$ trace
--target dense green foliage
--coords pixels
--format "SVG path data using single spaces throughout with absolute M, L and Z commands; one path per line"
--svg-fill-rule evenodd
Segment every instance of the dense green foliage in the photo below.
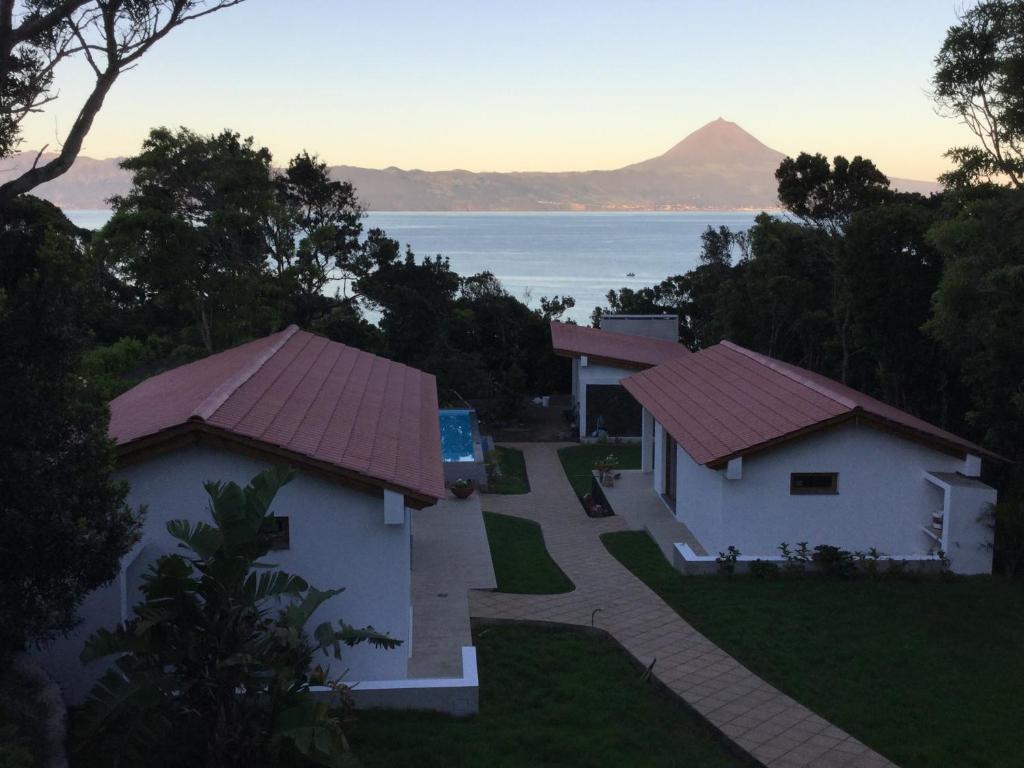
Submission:
M 575 587 L 546 551 L 542 529 L 536 522 L 516 517 L 488 512 L 484 512 L 484 518 L 497 584 L 498 591 L 523 594 L 553 594 L 571 591 Z
M 169 363 L 216 351 L 275 331 L 291 323 L 434 373 L 446 398 L 493 398 L 501 415 L 515 415 L 526 393 L 559 389 L 567 368 L 554 362 L 546 323 L 573 305 L 571 297 L 542 298 L 534 310 L 508 294 L 491 273 L 460 277 L 441 256 L 420 259 L 378 229 L 363 233 L 361 208 L 351 184 L 330 180 L 325 164 L 303 152 L 280 173 L 273 170 L 269 151 L 229 130 L 212 136 L 160 128 L 151 132 L 140 153 L 122 162 L 132 174 L 132 188 L 114 201 L 115 215 L 96 237 L 95 251 L 108 268 L 106 279 L 109 316 L 94 331 L 103 345 L 122 344 L 118 354 L 94 360 L 99 377 L 132 379 L 132 371 L 151 365 L 167 354 Z
M 906 580 L 761 579 L 746 575 L 731 578 L 683 576 L 668 564 L 646 532 L 620 532 L 601 537 L 611 553 L 697 629 L 760 676 L 903 767 L 920 768 L 935 766 L 993 767 L 1019 764 L 1019 699 L 1024 680 L 1024 660 L 1020 653 L 1020 639 L 1024 630 L 1024 584 L 988 577 Z
M 492 493 L 505 494 L 521 494 L 530 492 L 530 488 L 524 456 L 521 450 L 497 445 L 486 457 L 488 477 L 488 491 Z
M 1024 300 L 1024 190 L 987 185 L 949 189 L 930 197 L 888 191 L 888 181 L 866 160 L 836 158 L 833 167 L 822 157 L 803 154 L 779 168 L 780 199 L 798 219 L 761 214 L 748 232 L 705 231 L 699 265 L 650 288 L 609 292 L 607 309 L 595 310 L 595 320 L 603 311 L 679 313 L 681 339 L 695 350 L 725 339 L 826 375 L 980 443 L 1016 464 L 988 461 L 986 480 L 998 486 L 1003 498 L 1024 499 L 1024 395 Z M 1005 511 L 997 524 L 997 565 L 1024 562 L 1024 551 L 1010 531 L 1024 523 Z
M 474 634 L 480 670 L 480 715 L 465 720 L 424 712 L 360 712 L 350 731 L 353 748 L 366 768 L 438 768 L 488 766 L 507 768 L 620 766 L 717 768 L 750 764 L 730 754 L 707 726 L 681 703 L 645 682 L 627 655 L 608 638 L 575 630 L 512 626 L 478 628 Z
M 317 651 L 341 659 L 341 646 L 368 642 L 381 648 L 395 648 L 399 642 L 368 627 L 361 629 L 324 621 L 308 636 L 304 627 L 317 609 L 343 589 L 320 590 L 262 560 L 269 552 L 277 529 L 270 506 L 280 488 L 292 478 L 291 470 L 274 469 L 261 472 L 244 489 L 233 483 L 206 483 L 213 524 L 172 519 L 166 528 L 187 553 L 161 556 L 146 572 L 142 589 L 144 600 L 134 607 L 134 618 L 112 630 L 100 630 L 86 641 L 82 662 L 116 656 L 115 666 L 104 674 L 76 718 L 75 751 L 80 764 L 103 766 L 153 765 L 272 766 L 294 764 L 295 753 L 316 765 L 342 766 L 347 748 L 339 714 L 309 695 L 309 684 L 333 686 L 344 702 L 344 685 L 309 672 Z
M 112 481 L 113 449 L 106 436 L 108 416 L 104 401 L 92 384 L 76 374 L 88 339 L 85 322 L 99 311 L 97 292 L 103 276 L 84 248 L 81 236 L 57 208 L 32 198 L 20 198 L 4 209 L 0 243 L 0 380 L 4 383 L 0 405 L 0 556 L 5 574 L 0 581 L 0 664 L 28 643 L 42 641 L 74 626 L 76 608 L 86 592 L 116 576 L 120 556 L 129 548 L 135 529 L 135 518 L 123 504 L 126 487 Z
M 593 474 L 595 462 L 605 459 L 608 455 L 614 455 L 618 460 L 617 470 L 639 469 L 641 461 L 641 447 L 636 444 L 587 444 L 559 449 L 558 454 L 567 477 L 578 497 L 591 493 Z
M 980 145 L 954 147 L 946 154 L 958 167 L 943 176 L 943 182 L 955 188 L 1007 181 L 1017 189 L 1024 188 L 1024 0 L 983 0 L 963 14 L 958 23 L 949 29 L 941 49 L 935 60 L 936 70 L 932 81 L 934 98 L 940 109 L 968 127 L 980 141 Z

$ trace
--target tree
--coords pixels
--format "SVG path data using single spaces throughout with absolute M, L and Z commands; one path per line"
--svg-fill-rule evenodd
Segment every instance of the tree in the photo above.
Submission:
M 214 136 L 201 136 L 183 127 L 176 132 L 160 127 L 151 132 L 139 154 L 123 161 L 121 165 L 132 173 L 132 188 L 123 196 L 113 198 L 114 215 L 97 237 L 101 255 L 132 285 L 141 291 L 152 331 L 179 333 L 191 325 L 193 338 L 210 353 L 246 339 L 274 331 L 282 320 L 267 266 L 268 250 L 265 222 L 278 214 L 269 151 L 229 130 Z
M 334 303 L 323 291 L 331 281 L 351 278 L 350 267 L 360 247 L 363 212 L 351 183 L 331 180 L 325 163 L 304 152 L 292 159 L 284 172 L 274 178 L 279 206 L 267 223 L 269 234 L 271 256 L 276 261 L 279 278 L 292 283 L 290 315 L 292 320 L 302 326 L 307 326 L 331 310 Z
M 783 206 L 806 222 L 823 228 L 834 235 L 841 232 L 854 212 L 883 202 L 890 198 L 889 181 L 870 160 L 857 156 L 851 161 L 842 156 L 835 156 L 831 168 L 826 157 L 820 154 L 801 153 L 796 159 L 786 157 L 774 174 L 778 183 L 779 199 Z
M 931 298 L 942 274 L 942 259 L 927 236 L 938 217 L 937 211 L 923 204 L 898 203 L 859 211 L 847 228 L 845 240 L 838 252 L 837 279 L 841 287 L 842 312 L 849 315 L 844 339 L 847 345 L 845 362 L 846 382 L 900 408 L 909 409 L 940 424 L 949 424 L 956 374 L 935 340 L 922 330 L 931 313 Z
M 1020 333 L 1024 325 L 1024 210 L 1024 193 L 1006 190 L 995 195 L 973 200 L 959 207 L 957 214 L 933 227 L 928 235 L 944 261 L 944 269 L 934 296 L 932 317 L 927 324 L 927 331 L 961 362 L 961 375 L 971 397 L 967 418 L 985 445 L 1014 459 L 1024 458 L 1024 342 Z
M 942 181 L 952 187 L 1007 181 L 1017 189 L 1024 187 L 1024 0 L 984 0 L 960 17 L 959 22 L 948 30 L 942 47 L 935 60 L 936 70 L 932 80 L 933 96 L 941 111 L 965 124 L 980 141 L 982 146 L 954 147 L 945 154 L 957 164 L 957 169 L 943 175 Z
M 42 111 L 59 96 L 53 80 L 59 65 L 76 59 L 85 62 L 94 74 L 94 85 L 84 101 L 55 158 L 39 166 L 41 152 L 32 168 L 0 186 L 0 211 L 3 203 L 63 174 L 71 167 L 107 95 L 122 72 L 136 65 L 152 46 L 180 25 L 237 4 L 244 0 L 61 0 L 0 0 L 0 158 L 9 156 L 21 142 L 20 125 L 27 115 Z
M 270 550 L 276 529 L 271 506 L 278 491 L 292 478 L 293 472 L 280 468 L 261 472 L 244 489 L 233 483 L 206 483 L 213 524 L 174 519 L 166 527 L 187 553 L 161 556 L 144 576 L 143 601 L 134 607 L 134 618 L 112 630 L 100 630 L 88 639 L 81 658 L 86 662 L 117 655 L 116 666 L 101 677 L 75 722 L 75 752 L 82 763 L 105 766 L 140 765 L 278 766 L 296 754 L 317 765 L 341 766 L 348 748 L 338 712 L 312 698 L 309 685 L 333 686 L 343 709 L 347 697 L 344 685 L 309 671 L 315 653 L 341 658 L 341 647 L 369 643 L 379 648 L 394 649 L 400 642 L 369 627 L 355 628 L 341 622 L 322 622 L 308 636 L 304 627 L 316 610 L 343 589 L 318 590 L 301 578 L 260 561 Z
M 4 573 L 0 583 L 0 667 L 28 644 L 43 642 L 74 627 L 76 609 L 85 594 L 117 575 L 121 557 L 130 548 L 138 523 L 124 504 L 126 488 L 110 478 L 114 465 L 113 447 L 106 435 L 108 412 L 92 382 L 77 373 L 88 338 L 85 326 L 98 305 L 95 289 L 100 272 L 82 245 L 80 234 L 54 205 L 26 196 L 8 204 L 0 234 L 4 257 L 0 262 L 0 377 L 4 392 L 0 405 L 0 521 L 4 533 L 0 542 Z

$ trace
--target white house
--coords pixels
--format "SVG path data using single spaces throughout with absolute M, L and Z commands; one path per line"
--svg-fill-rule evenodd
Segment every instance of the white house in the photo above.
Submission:
M 996 491 L 979 480 L 982 456 L 992 456 L 981 447 L 827 378 L 726 342 L 684 356 L 624 379 L 623 384 L 643 407 L 642 469 L 650 474 L 653 488 L 707 554 L 697 555 L 689 545 L 677 545 L 677 567 L 698 572 L 730 545 L 737 547 L 745 560 L 777 558 L 780 543 L 830 544 L 854 551 L 875 548 L 894 558 L 927 559 L 942 549 L 948 555 L 953 570 L 960 573 L 989 573 L 992 561 L 992 531 L 985 519 L 986 507 L 996 499 Z
M 615 438 L 639 439 L 641 432 L 640 407 L 621 385 L 621 380 L 636 372 L 688 354 L 690 350 L 678 343 L 678 317 L 674 315 L 602 315 L 600 329 L 557 322 L 550 323 L 554 353 L 572 359 L 572 394 L 579 439 L 586 441 L 602 435 Z
M 169 519 L 209 520 L 205 480 L 230 481 L 243 485 L 269 466 L 288 464 L 299 473 L 278 495 L 271 509 L 280 520 L 281 543 L 268 560 L 321 588 L 345 587 L 345 592 L 323 604 L 309 624 L 341 619 L 355 626 L 369 625 L 404 642 L 396 651 L 361 646 L 346 650 L 340 663 L 323 656 L 315 662 L 373 692 L 375 702 L 381 701 L 381 689 L 408 689 L 413 619 L 411 564 L 412 515 L 446 496 L 442 472 L 436 386 L 434 376 L 291 327 L 284 331 L 154 376 L 112 401 L 110 433 L 117 444 L 120 478 L 130 483 L 129 505 L 146 508 L 141 541 L 125 559 L 118 579 L 88 596 L 80 612 L 84 621 L 75 631 L 37 656 L 61 684 L 69 703 L 81 702 L 105 667 L 97 662 L 84 668 L 78 658 L 85 638 L 99 627 L 109 627 L 130 617 L 145 570 L 158 557 L 178 550 L 165 528 Z M 475 663 L 470 652 L 466 674 L 475 690 Z

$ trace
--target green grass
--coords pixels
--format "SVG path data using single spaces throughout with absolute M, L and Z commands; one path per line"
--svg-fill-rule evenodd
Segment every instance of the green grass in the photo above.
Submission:
M 637 444 L 586 444 L 561 449 L 558 451 L 561 462 L 568 478 L 578 496 L 583 496 L 591 491 L 591 479 L 595 461 L 604 458 L 613 453 L 619 460 L 619 469 L 639 469 L 641 461 L 641 446 Z
M 488 453 L 487 459 L 489 464 L 493 462 L 498 471 L 492 474 L 493 479 L 489 480 L 489 492 L 501 494 L 524 494 L 530 491 L 525 461 L 522 450 L 498 446 Z
M 572 591 L 574 585 L 551 558 L 546 549 L 541 528 L 537 523 L 520 518 L 485 511 L 483 515 L 499 591 L 523 594 L 552 594 Z
M 422 712 L 359 712 L 348 733 L 355 754 L 367 768 L 499 768 L 555 766 L 641 766 L 652 768 L 684 766 L 707 768 L 748 765 L 729 753 L 689 709 L 645 682 L 624 652 L 608 638 L 570 630 L 517 626 L 495 626 L 474 632 L 480 671 L 480 715 L 463 720 Z
M 602 539 L 610 552 L 702 633 L 766 680 L 905 768 L 1021 766 L 1022 693 L 1024 689 L 1024 584 L 988 577 L 937 580 L 828 581 L 815 578 L 769 581 L 748 577 L 682 576 L 668 564 L 644 532 L 607 533 Z

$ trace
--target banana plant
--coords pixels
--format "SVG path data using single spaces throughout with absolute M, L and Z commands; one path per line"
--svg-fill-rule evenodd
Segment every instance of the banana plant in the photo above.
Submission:
M 391 650 L 401 642 L 369 627 L 357 628 L 340 621 L 321 623 L 308 633 L 305 627 L 316 610 L 343 589 L 317 589 L 301 578 L 261 561 L 270 550 L 276 528 L 270 508 L 277 492 L 294 477 L 291 470 L 276 468 L 259 473 L 244 489 L 234 483 L 206 483 L 212 523 L 173 519 L 166 527 L 183 551 L 156 559 L 143 578 L 143 597 L 130 620 L 110 630 L 102 628 L 89 638 L 81 655 L 83 663 L 114 657 L 112 666 L 97 683 L 73 722 L 73 747 L 78 764 L 113 766 L 145 765 L 270 766 L 305 765 L 344 766 L 351 760 L 342 725 L 349 698 L 343 683 L 309 670 L 318 652 L 340 660 L 343 647 L 365 643 Z M 315 699 L 309 689 L 314 683 L 329 685 L 338 694 L 331 704 Z

